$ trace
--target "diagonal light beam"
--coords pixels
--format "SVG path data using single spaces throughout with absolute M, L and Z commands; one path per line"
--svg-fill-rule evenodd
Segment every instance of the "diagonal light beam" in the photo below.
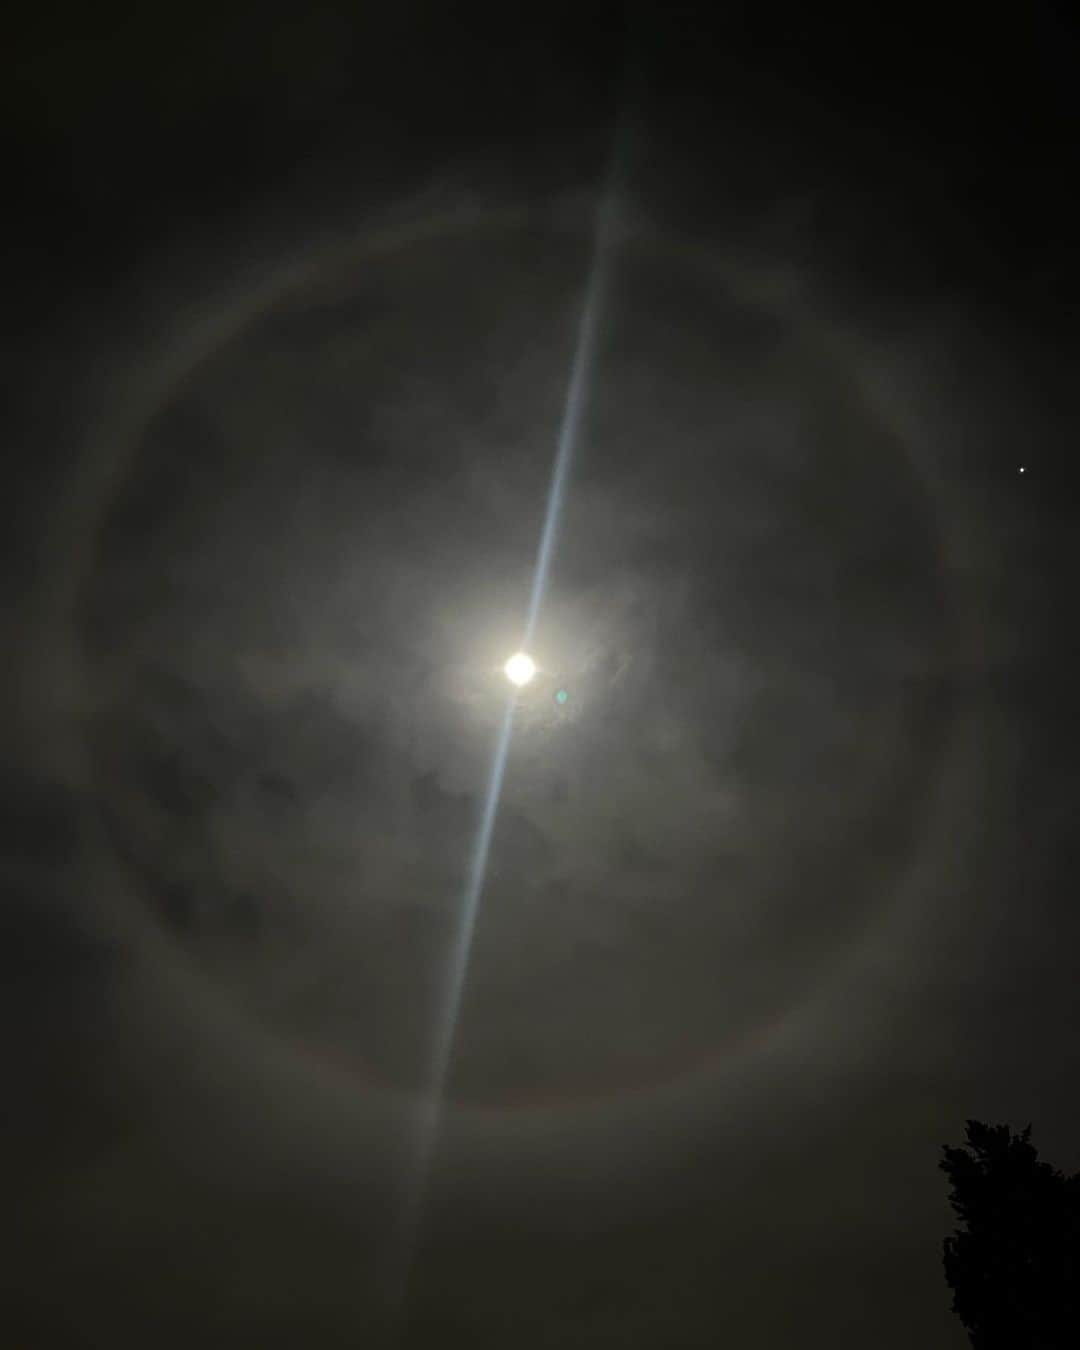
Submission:
M 560 428 L 544 520 L 537 556 L 522 648 L 527 650 L 533 637 L 549 576 L 554 543 L 563 507 L 569 467 L 578 441 L 595 354 L 602 295 L 605 289 L 609 264 L 613 209 L 611 195 L 607 194 L 603 203 L 585 297 L 580 317 L 565 406 Z
M 489 855 L 509 753 L 517 694 L 509 693 L 497 739 L 474 849 L 472 854 L 442 1003 L 439 1011 L 426 1092 L 409 1162 L 389 1285 L 391 1311 L 398 1314 L 405 1304 L 430 1171 L 438 1135 L 478 912 L 486 878 Z M 624 138 L 619 128 L 607 182 L 602 194 L 591 262 L 581 311 L 527 613 L 523 649 L 527 650 L 536 626 L 546 590 L 570 466 L 579 437 L 595 356 L 599 318 L 609 275 L 615 200 L 613 179 L 621 166 Z
M 391 1307 L 397 1308 L 404 1302 L 413 1259 L 427 1182 L 439 1129 L 447 1077 L 462 1000 L 478 907 L 486 877 L 487 865 L 509 749 L 516 701 L 516 691 L 508 696 L 498 736 L 479 827 L 467 877 L 458 930 L 451 956 L 446 989 L 438 1018 L 425 1097 L 415 1133 L 413 1151 L 409 1161 L 390 1286 Z

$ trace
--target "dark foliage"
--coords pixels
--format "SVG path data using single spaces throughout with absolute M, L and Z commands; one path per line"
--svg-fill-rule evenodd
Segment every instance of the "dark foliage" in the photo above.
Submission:
M 944 1240 L 945 1276 L 953 1295 L 952 1308 L 966 1328 L 974 1350 L 1073 1350 L 1080 1345 L 1080 1173 L 1069 1178 L 1040 1159 L 1030 1140 L 1031 1126 L 1014 1136 L 1007 1125 L 990 1126 L 972 1119 L 967 1121 L 965 1148 L 944 1147 L 940 1166 L 951 1182 L 950 1201 L 963 1227 Z

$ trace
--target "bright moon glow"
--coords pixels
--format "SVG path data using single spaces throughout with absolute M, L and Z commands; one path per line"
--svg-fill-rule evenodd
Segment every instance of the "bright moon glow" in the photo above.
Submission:
M 506 661 L 504 668 L 505 674 L 512 683 L 520 687 L 530 682 L 536 673 L 536 664 L 525 652 L 517 652 Z

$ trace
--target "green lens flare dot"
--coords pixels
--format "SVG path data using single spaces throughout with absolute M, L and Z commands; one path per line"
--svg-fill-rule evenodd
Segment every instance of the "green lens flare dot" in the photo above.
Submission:
M 568 700 L 568 692 L 564 689 L 560 688 L 555 695 L 555 701 L 560 705 L 565 704 Z

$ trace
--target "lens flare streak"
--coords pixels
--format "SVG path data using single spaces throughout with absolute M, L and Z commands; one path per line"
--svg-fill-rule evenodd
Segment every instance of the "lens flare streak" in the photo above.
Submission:
M 459 925 L 449 965 L 444 996 L 438 1012 L 436 1032 L 420 1117 L 417 1121 L 399 1218 L 399 1232 L 389 1289 L 391 1304 L 400 1312 L 405 1302 L 430 1171 L 437 1140 L 479 905 L 484 888 L 491 845 L 510 746 L 517 694 L 515 689 L 508 698 L 499 733 L 461 907 Z M 580 431 L 594 359 L 601 301 L 606 287 L 612 216 L 612 195 L 609 189 L 604 195 L 580 319 L 535 568 L 522 647 L 526 650 L 538 619 L 547 584 L 569 470 Z
M 580 319 L 566 402 L 560 428 L 542 532 L 536 560 L 523 644 L 527 648 L 533 635 L 547 585 L 557 528 L 562 511 L 569 468 L 579 435 L 594 358 L 601 298 L 606 279 L 609 244 L 611 208 L 609 200 L 605 205 L 597 236 L 596 247 Z
M 405 1295 L 422 1209 L 426 1183 L 439 1130 L 442 1106 L 467 972 L 478 907 L 486 877 L 487 865 L 511 738 L 516 699 L 512 692 L 507 701 L 497 740 L 489 781 L 464 893 L 457 936 L 453 948 L 443 1000 L 437 1016 L 436 1031 L 420 1118 L 416 1123 L 413 1151 L 408 1161 L 406 1188 L 399 1223 L 399 1241 L 394 1255 L 398 1265 L 391 1279 L 392 1301 L 400 1305 Z

